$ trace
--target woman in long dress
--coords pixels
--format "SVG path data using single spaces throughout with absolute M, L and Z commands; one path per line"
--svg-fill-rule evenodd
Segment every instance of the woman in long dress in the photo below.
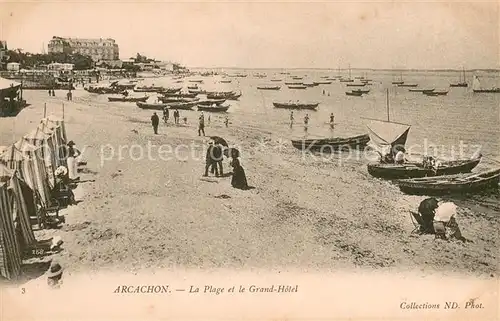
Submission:
M 77 174 L 77 159 L 79 155 L 80 157 L 80 151 L 74 147 L 75 143 L 71 141 L 67 143 L 68 149 L 68 155 L 67 160 L 68 172 L 68 176 L 70 180 L 74 180 L 78 179 Z
M 243 168 L 240 163 L 238 158 L 233 155 L 231 163 L 230 163 L 233 168 L 233 173 L 232 177 L 231 184 L 234 188 L 243 189 L 247 189 L 248 187 L 247 181 L 244 169 Z

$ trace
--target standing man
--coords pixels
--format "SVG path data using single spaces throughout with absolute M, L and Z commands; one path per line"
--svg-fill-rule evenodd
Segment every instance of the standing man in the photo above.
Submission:
M 210 141 L 207 149 L 206 156 L 205 171 L 203 176 L 208 176 L 208 172 L 210 168 L 211 166 L 213 170 L 213 167 L 217 165 L 215 163 L 214 165 L 213 156 L 213 150 L 214 148 L 213 141 Z
M 226 129 L 227 128 L 229 123 L 229 119 L 227 115 L 226 114 L 224 122 L 225 124 Z
M 179 124 L 180 113 L 177 108 L 174 112 L 175 124 Z
M 198 132 L 199 136 L 201 136 L 201 132 L 203 132 L 203 136 L 205 136 L 204 125 L 204 115 L 202 111 L 199 117 L 199 127 Z
M 163 112 L 163 118 L 165 123 L 167 123 L 167 122 L 169 118 L 169 111 L 167 107 L 164 107 Z
M 222 146 L 218 140 L 213 148 L 213 167 L 215 167 L 215 175 L 218 176 L 222 176 L 223 174 L 223 168 L 222 164 L 223 156 Z
M 294 118 L 293 111 L 291 111 L 290 116 L 290 127 L 294 126 L 293 125 Z
M 308 128 L 309 116 L 307 113 L 304 118 L 304 129 L 306 132 Z
M 333 129 L 334 127 L 334 116 L 332 112 L 330 115 L 330 128 Z
M 152 126 L 153 126 L 154 134 L 158 134 L 159 117 L 157 116 L 156 112 L 154 112 L 151 118 Z

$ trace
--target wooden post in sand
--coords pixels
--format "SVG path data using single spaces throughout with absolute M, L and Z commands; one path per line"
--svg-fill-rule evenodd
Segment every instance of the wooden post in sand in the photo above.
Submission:
M 62 120 L 64 121 L 65 114 L 64 103 L 62 103 Z
M 44 118 L 46 118 L 46 103 L 44 103 Z

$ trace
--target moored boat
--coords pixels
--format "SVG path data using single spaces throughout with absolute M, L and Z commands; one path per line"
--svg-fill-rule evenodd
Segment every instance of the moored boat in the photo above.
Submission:
M 166 96 L 159 96 L 158 99 L 164 103 L 187 102 L 195 102 L 200 100 L 201 99 L 197 97 L 193 98 L 172 97 L 170 96 L 164 97 Z
M 392 164 L 376 163 L 367 165 L 368 172 L 374 177 L 386 179 L 398 179 L 415 178 L 437 176 L 458 174 L 461 173 L 468 173 L 478 165 L 481 160 L 481 156 L 470 159 L 466 159 L 447 161 L 443 161 L 438 163 L 437 167 L 433 167 L 420 163 L 411 162 L 402 164 Z
M 281 86 L 267 85 L 260 85 L 256 87 L 258 88 L 256 89 L 263 90 L 280 90 Z
M 431 92 L 435 90 L 435 88 L 412 88 L 407 91 L 411 92 Z
M 319 103 L 315 102 L 308 103 L 294 102 L 273 102 L 274 107 L 279 108 L 298 109 L 305 109 L 314 110 L 318 108 Z
M 418 84 L 416 83 L 407 83 L 405 82 L 401 84 L 398 84 L 398 87 L 418 87 Z
M 288 85 L 288 88 L 291 89 L 305 89 L 308 87 L 304 85 Z
M 500 88 L 496 87 L 486 88 L 482 88 L 480 84 L 479 78 L 476 76 L 474 76 L 473 83 L 473 92 L 476 93 L 500 93 Z
M 366 94 L 370 92 L 370 89 L 363 89 L 357 88 L 359 89 L 352 89 L 351 92 L 358 92 L 364 94 Z
M 164 88 L 160 86 L 137 86 L 133 88 L 134 93 L 135 92 L 158 92 L 163 90 Z
M 328 152 L 348 150 L 364 148 L 370 139 L 368 134 L 364 134 L 351 137 L 347 137 L 313 139 L 292 140 L 292 145 L 296 148 L 302 150 L 317 151 L 324 152 Z
M 359 97 L 363 95 L 363 92 L 357 91 L 348 91 L 344 93 L 349 96 L 355 96 Z
M 361 82 L 359 83 L 353 82 L 351 83 L 347 83 L 346 86 L 351 87 L 362 87 L 366 86 L 366 83 Z
M 158 110 L 162 110 L 166 107 L 168 107 L 168 104 L 154 103 L 136 102 L 136 104 L 139 108 L 144 109 Z
M 434 90 L 430 91 L 422 91 L 423 94 L 429 96 L 443 96 L 448 94 L 448 91 L 438 90 Z
M 144 96 L 142 97 L 108 97 L 108 101 L 113 102 L 145 102 L 150 97 L 148 96 Z
M 167 103 L 168 108 L 172 109 L 191 110 L 195 105 L 196 107 L 197 102 L 176 102 L 172 103 Z
M 225 99 L 206 99 L 208 100 L 198 101 L 197 104 L 199 105 L 206 106 L 219 105 L 225 102 L 227 100 Z
M 320 80 L 318 81 L 314 81 L 313 83 L 317 85 L 326 84 L 331 84 L 332 82 L 333 81 L 325 80 Z
M 218 112 L 225 112 L 229 109 L 230 105 L 209 106 L 207 106 L 198 104 L 197 107 L 198 111 Z
M 476 173 L 472 173 L 440 176 L 420 178 L 404 179 L 396 181 L 401 191 L 408 194 L 421 195 L 433 195 L 456 194 L 462 194 L 480 192 L 489 188 L 493 188 L 498 189 L 498 187 L 500 176 L 500 168 Z
M 228 92 L 207 92 L 207 98 L 210 99 L 220 99 L 233 100 L 237 100 L 242 94 L 240 91 L 239 93 L 232 91 Z

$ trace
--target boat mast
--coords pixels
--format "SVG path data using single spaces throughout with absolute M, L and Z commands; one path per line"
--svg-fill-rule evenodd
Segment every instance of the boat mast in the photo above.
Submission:
M 349 63 L 349 79 L 351 79 L 351 66 Z
M 390 122 L 389 106 L 389 90 L 387 87 L 386 92 L 386 97 L 387 113 L 387 121 Z

